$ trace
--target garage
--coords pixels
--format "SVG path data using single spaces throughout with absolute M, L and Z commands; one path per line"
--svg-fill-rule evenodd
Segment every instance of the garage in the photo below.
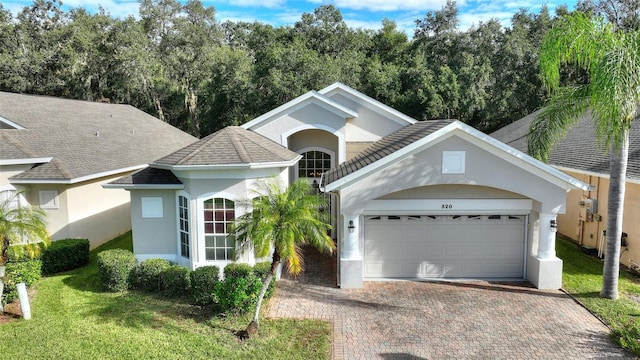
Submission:
M 524 278 L 524 269 L 526 216 L 500 215 L 382 215 L 365 217 L 364 242 L 364 279 L 389 278 Z

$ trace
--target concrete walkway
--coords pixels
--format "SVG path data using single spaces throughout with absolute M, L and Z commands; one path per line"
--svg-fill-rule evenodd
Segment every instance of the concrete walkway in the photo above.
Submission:
M 452 282 L 415 282 L 411 281 L 367 282 L 363 289 L 350 290 L 335 288 L 335 259 L 309 251 L 306 257 L 307 271 L 297 279 L 284 278 L 278 282 L 277 292 L 268 311 L 269 316 L 274 317 L 326 319 L 334 325 L 332 359 L 621 359 L 634 358 L 613 344 L 608 337 L 609 329 L 562 291 L 543 291 L 532 288 L 526 283 Z

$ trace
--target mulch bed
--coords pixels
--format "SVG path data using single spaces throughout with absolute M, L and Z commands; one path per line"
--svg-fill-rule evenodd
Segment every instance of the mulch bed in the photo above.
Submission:
M 16 300 L 11 303 L 7 304 L 4 308 L 4 313 L 0 313 L 0 324 L 2 324 L 18 320 L 22 317 L 22 314 L 20 308 L 19 302 L 20 301 Z

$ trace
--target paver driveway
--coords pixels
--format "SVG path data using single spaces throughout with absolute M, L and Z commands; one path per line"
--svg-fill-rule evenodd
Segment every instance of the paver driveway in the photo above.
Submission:
M 610 341 L 607 335 L 610 330 L 562 291 L 541 291 L 519 283 L 500 284 L 485 282 L 415 282 L 409 281 L 367 282 L 363 289 L 348 290 L 332 287 L 332 266 L 334 259 L 315 254 L 306 256 L 307 270 L 297 279 L 283 278 L 278 284 L 277 294 L 269 309 L 269 317 L 311 318 L 325 319 L 332 322 L 334 331 L 333 359 L 479 359 L 589 359 L 633 358 Z

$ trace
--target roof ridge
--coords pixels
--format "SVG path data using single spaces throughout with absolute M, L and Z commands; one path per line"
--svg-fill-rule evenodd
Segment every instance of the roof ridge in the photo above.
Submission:
M 34 151 L 30 148 L 26 147 L 23 143 L 14 139 L 11 133 L 9 132 L 4 132 L 8 130 L 15 131 L 28 131 L 28 129 L 4 129 L 4 130 L 0 132 L 0 134 L 4 133 L 4 139 L 5 139 L 19 150 L 26 154 L 27 155 L 33 157 L 37 157 L 37 156 Z
M 236 151 L 237 155 L 239 156 L 241 161 L 245 163 L 251 163 L 251 157 L 244 145 L 242 141 L 246 140 L 255 143 L 251 140 L 247 138 L 240 135 L 236 130 L 237 127 L 231 126 L 224 129 L 228 136 L 231 144 Z

